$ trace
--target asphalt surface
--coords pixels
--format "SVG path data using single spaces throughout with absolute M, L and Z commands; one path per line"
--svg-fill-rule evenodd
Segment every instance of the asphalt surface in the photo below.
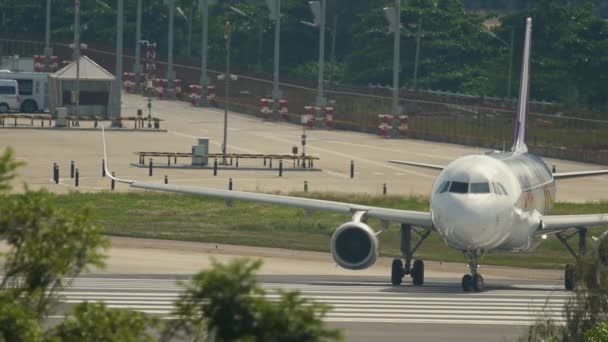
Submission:
M 432 278 L 427 279 L 424 286 L 415 287 L 410 284 L 394 287 L 388 284 L 385 277 L 357 277 L 275 275 L 259 277 L 270 299 L 279 298 L 275 290 L 298 290 L 305 296 L 333 307 L 325 319 L 330 326 L 344 329 L 347 341 L 396 340 L 415 338 L 425 341 L 505 341 L 515 340 L 524 334 L 528 326 L 541 317 L 549 317 L 558 322 L 563 322 L 562 311 L 570 296 L 557 282 L 493 280 L 486 281 L 487 289 L 481 293 L 463 293 L 457 279 Z M 187 280 L 189 276 L 161 275 L 89 275 L 77 279 L 72 287 L 63 292 L 64 300 L 63 312 L 70 306 L 83 301 L 102 301 L 112 308 L 133 309 L 163 318 L 169 317 L 175 300 L 181 291 L 181 287 L 176 284 L 176 280 Z M 54 315 L 53 319 L 61 319 L 62 315 Z

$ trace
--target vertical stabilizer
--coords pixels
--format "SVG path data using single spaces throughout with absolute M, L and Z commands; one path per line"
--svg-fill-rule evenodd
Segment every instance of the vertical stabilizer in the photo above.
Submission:
M 530 55 L 531 49 L 531 43 L 532 21 L 531 17 L 526 19 L 526 26 L 524 48 L 522 66 L 522 73 L 520 87 L 519 101 L 515 126 L 515 136 L 512 148 L 512 152 L 527 152 L 527 148 L 525 140 L 526 136 L 526 125 L 528 112 L 529 84 Z

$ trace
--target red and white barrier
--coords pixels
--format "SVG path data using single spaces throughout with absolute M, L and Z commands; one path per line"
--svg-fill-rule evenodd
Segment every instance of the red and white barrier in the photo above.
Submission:
M 260 110 L 264 119 L 265 120 L 269 120 L 270 115 L 271 111 L 270 106 L 272 100 L 270 99 L 263 98 L 260 100 L 261 104 L 261 110 Z
M 179 98 L 181 98 L 183 93 L 183 81 L 180 79 L 175 79 L 174 82 L 174 89 L 175 93 L 174 95 Z
M 399 118 L 400 126 L 397 128 L 401 137 L 405 137 L 408 135 L 409 127 L 409 116 L 405 115 L 400 115 Z
M 385 138 L 389 138 L 390 136 L 390 131 L 392 128 L 391 124 L 390 126 L 389 124 L 392 117 L 391 115 L 383 114 L 379 114 L 378 117 L 380 121 L 380 125 L 378 127 L 379 131 L 379 135 Z
M 215 106 L 217 106 L 217 102 L 216 101 L 217 97 L 217 93 L 216 86 L 213 86 L 209 85 L 211 86 L 207 86 L 207 100 L 208 104 Z
M 289 118 L 288 104 L 288 100 L 282 99 L 279 102 L 279 112 L 283 120 L 287 121 Z
M 189 86 L 190 90 L 190 94 L 189 96 L 192 106 L 197 106 L 200 100 L 202 91 L 202 87 L 199 85 L 191 85 Z
M 313 128 L 315 117 L 314 112 L 316 108 L 317 107 L 311 106 L 305 106 L 307 113 L 305 116 L 306 118 L 306 126 L 309 128 Z
M 134 73 L 130 73 L 127 72 L 123 73 L 123 80 L 124 78 L 123 84 L 126 91 L 129 92 L 129 93 L 133 91 L 133 87 L 135 86 L 134 78 L 135 80 L 135 75 Z
M 47 56 L 45 55 L 34 55 L 34 71 L 37 72 L 42 72 L 46 71 Z M 58 56 L 51 56 L 51 60 L 49 65 L 50 69 L 48 71 L 53 72 L 57 70 L 58 70 L 59 64 L 59 60 Z
M 154 82 L 154 86 L 156 94 L 157 97 L 162 98 L 165 96 L 165 92 L 167 87 L 167 80 L 165 79 L 155 79 Z
M 323 110 L 325 114 L 325 123 L 326 127 L 330 129 L 334 127 L 334 118 L 333 120 L 334 112 L 334 108 L 332 107 L 324 107 Z

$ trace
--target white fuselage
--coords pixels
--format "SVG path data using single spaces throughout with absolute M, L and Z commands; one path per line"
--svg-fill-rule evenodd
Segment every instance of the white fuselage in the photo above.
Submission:
M 555 184 L 551 171 L 541 159 L 529 153 L 494 152 L 492 153 L 466 156 L 457 159 L 445 167 L 434 183 L 430 199 L 431 213 L 434 226 L 447 244 L 453 248 L 465 251 L 480 251 L 501 250 L 518 251 L 529 250 L 535 246 L 534 234 L 541 224 L 541 216 L 548 213 L 555 198 Z

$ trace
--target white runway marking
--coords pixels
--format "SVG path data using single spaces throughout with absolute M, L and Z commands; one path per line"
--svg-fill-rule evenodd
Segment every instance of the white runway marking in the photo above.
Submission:
M 359 282 L 338 281 L 334 282 L 310 282 L 262 283 L 268 292 L 267 297 L 274 302 L 280 298 L 274 291 L 279 289 L 288 290 L 299 290 L 303 295 L 316 301 L 330 305 L 332 309 L 326 316 L 327 322 L 378 323 L 418 323 L 447 324 L 503 325 L 530 325 L 541 317 L 549 317 L 559 323 L 564 323 L 563 308 L 570 298 L 570 293 L 549 285 L 514 285 L 480 293 L 464 293 L 455 285 L 447 283 L 433 283 L 420 287 L 408 285 L 396 287 L 380 282 Z M 82 278 L 76 280 L 72 287 L 62 293 L 65 303 L 74 304 L 84 301 L 102 301 L 112 308 L 125 308 L 132 309 L 166 318 L 170 316 L 173 309 L 173 303 L 179 296 L 181 289 L 173 279 L 121 278 Z

